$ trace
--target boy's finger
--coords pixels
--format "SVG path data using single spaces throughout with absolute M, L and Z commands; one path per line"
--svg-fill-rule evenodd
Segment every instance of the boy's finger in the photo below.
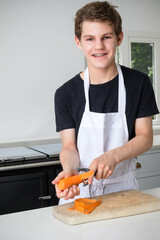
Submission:
M 97 165 L 95 164 L 90 163 L 92 164 L 89 166 L 89 169 L 93 171 L 94 173 L 94 175 L 88 178 L 88 183 L 91 184 L 92 184 L 94 176 L 96 175 L 97 171 Z
M 58 176 L 52 181 L 52 185 L 53 183 L 54 185 L 58 183 L 60 180 L 64 178 L 64 172 L 62 172 L 64 171 L 60 172 Z
M 69 189 L 66 189 L 63 191 L 60 190 L 57 185 L 55 185 L 57 197 L 60 198 L 64 198 L 68 195 L 69 191 Z

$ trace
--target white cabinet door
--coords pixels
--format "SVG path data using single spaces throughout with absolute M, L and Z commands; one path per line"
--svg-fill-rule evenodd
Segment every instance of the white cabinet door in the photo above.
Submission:
M 138 163 L 137 166 L 140 167 L 136 169 L 136 174 L 139 185 L 139 189 L 141 190 L 145 190 L 146 189 L 160 187 L 160 150 L 151 150 L 140 156 L 138 156 L 137 161 Z
M 148 177 L 140 178 L 136 179 L 138 180 L 139 187 L 139 190 L 144 190 L 149 189 L 156 188 L 160 187 L 160 175 L 156 176 L 154 176 Z

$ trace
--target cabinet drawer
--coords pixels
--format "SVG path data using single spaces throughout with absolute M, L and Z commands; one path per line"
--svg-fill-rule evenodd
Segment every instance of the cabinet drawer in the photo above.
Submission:
M 155 188 L 160 187 L 160 175 L 156 175 L 158 176 L 145 177 L 137 179 L 138 181 L 139 186 L 139 190 L 143 190 Z
M 138 156 L 137 161 L 138 162 L 137 165 L 138 168 L 136 170 L 137 177 L 150 176 L 151 174 L 154 175 L 158 175 L 158 172 L 160 175 L 160 152 L 150 152 L 145 154 L 144 154 L 140 156 Z

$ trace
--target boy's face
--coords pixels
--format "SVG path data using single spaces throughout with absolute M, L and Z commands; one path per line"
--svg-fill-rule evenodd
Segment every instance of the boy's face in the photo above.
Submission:
M 82 50 L 86 58 L 88 65 L 88 67 L 98 68 L 99 69 L 106 69 L 109 67 L 113 64 L 115 64 L 115 61 L 116 47 L 120 45 L 123 38 L 123 33 L 122 33 L 117 37 L 114 30 L 113 26 L 110 25 L 106 22 L 97 22 L 85 21 L 82 26 L 82 32 L 80 41 L 76 36 L 75 39 L 76 43 L 78 47 Z

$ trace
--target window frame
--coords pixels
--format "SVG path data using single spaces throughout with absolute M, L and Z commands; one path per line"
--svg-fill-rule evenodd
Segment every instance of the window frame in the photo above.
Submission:
M 154 80 L 153 78 L 154 86 L 154 90 L 157 103 L 159 110 L 160 108 L 160 94 L 158 97 L 158 93 L 160 93 L 160 67 L 158 66 L 158 62 L 160 65 L 160 34 L 158 33 L 149 32 L 129 31 L 124 31 L 124 37 L 122 43 L 119 48 L 119 63 L 122 65 L 124 65 L 131 68 L 131 42 L 148 43 L 153 43 L 154 45 L 154 52 L 153 57 L 154 57 L 153 61 L 154 65 Z M 153 121 L 153 126 L 154 130 L 160 130 L 160 114 L 156 115 L 154 120 Z

